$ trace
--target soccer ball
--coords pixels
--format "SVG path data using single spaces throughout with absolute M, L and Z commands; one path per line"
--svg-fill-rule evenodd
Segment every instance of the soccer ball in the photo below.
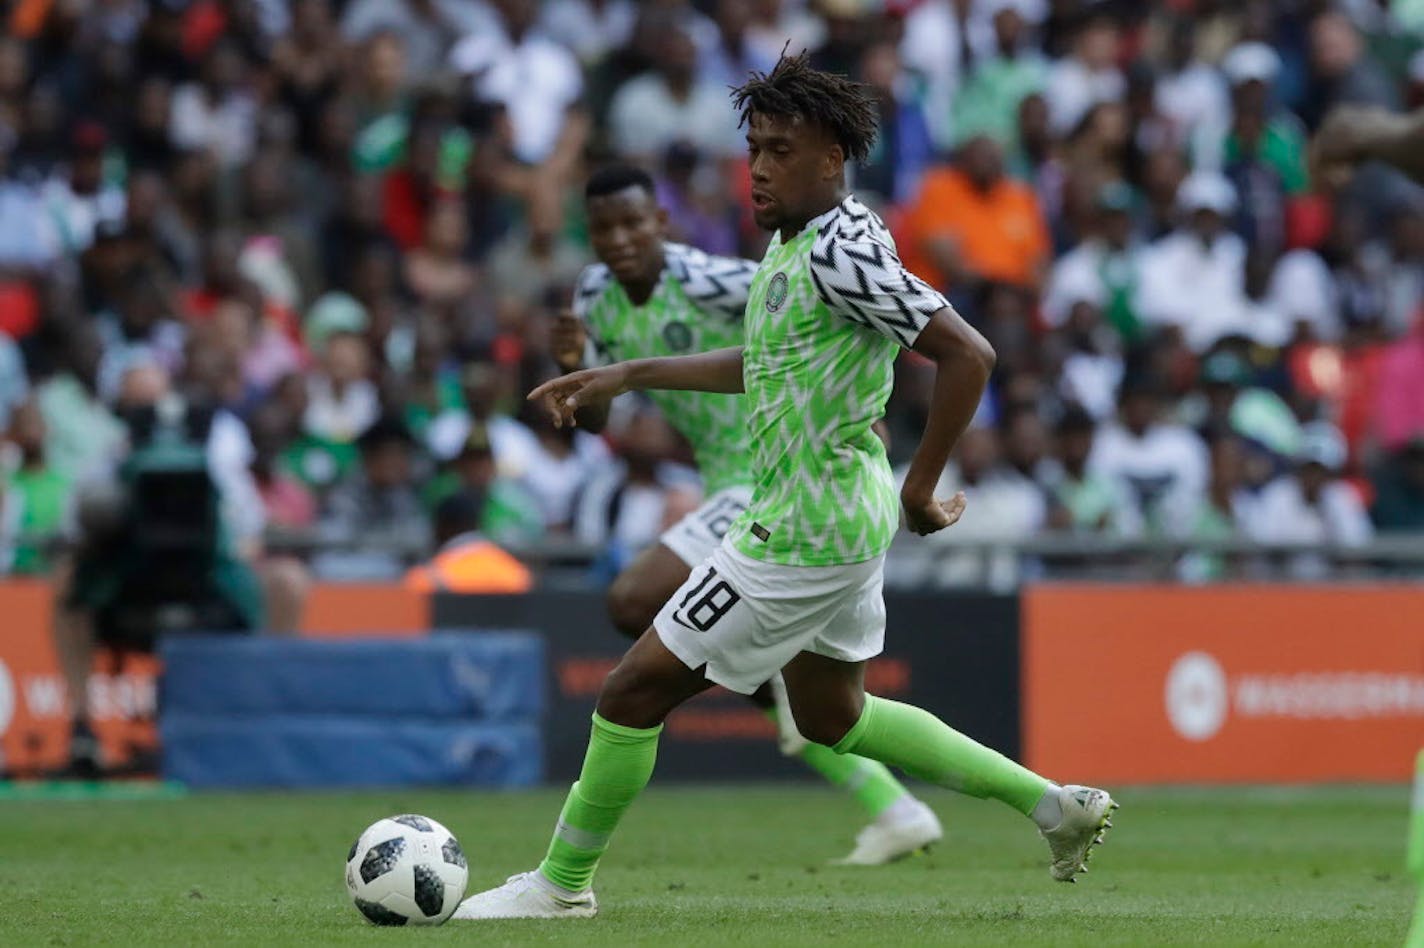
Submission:
M 443 825 L 425 816 L 406 814 L 380 820 L 362 832 L 350 848 L 345 871 L 347 889 L 357 909 L 375 925 L 439 925 L 448 919 L 463 897 L 468 877 L 467 861 L 457 840 Z

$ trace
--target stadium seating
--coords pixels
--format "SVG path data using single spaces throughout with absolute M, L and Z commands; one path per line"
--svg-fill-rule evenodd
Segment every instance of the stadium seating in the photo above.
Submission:
M 192 636 L 168 638 L 160 645 L 164 671 L 159 700 L 164 776 L 196 787 L 336 787 L 458 784 L 503 787 L 536 785 L 543 778 L 544 644 L 538 635 L 519 632 L 466 633 L 410 640 L 313 641 Z

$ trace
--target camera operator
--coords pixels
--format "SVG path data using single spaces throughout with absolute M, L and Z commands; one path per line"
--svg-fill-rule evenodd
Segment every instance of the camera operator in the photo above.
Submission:
M 70 553 L 56 577 L 55 645 L 66 680 L 72 717 L 69 773 L 93 778 L 101 773 L 98 745 L 91 725 L 87 688 L 96 643 L 119 653 L 152 651 L 157 635 L 169 632 L 253 632 L 264 624 L 262 587 L 254 567 L 264 523 L 262 504 L 248 469 L 253 450 L 244 424 L 232 414 L 174 394 L 165 371 L 155 364 L 137 361 L 123 368 L 114 409 L 127 433 L 118 455 L 82 479 L 76 491 Z

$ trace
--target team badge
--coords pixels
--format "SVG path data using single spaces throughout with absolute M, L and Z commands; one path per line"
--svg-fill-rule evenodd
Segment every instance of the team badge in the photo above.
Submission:
M 777 272 L 770 281 L 766 297 L 766 309 L 771 312 L 776 312 L 782 307 L 786 300 L 788 293 L 788 278 L 784 272 Z
M 692 333 L 686 322 L 674 321 L 665 325 L 662 333 L 664 341 L 670 350 L 680 352 L 689 350 L 692 346 Z

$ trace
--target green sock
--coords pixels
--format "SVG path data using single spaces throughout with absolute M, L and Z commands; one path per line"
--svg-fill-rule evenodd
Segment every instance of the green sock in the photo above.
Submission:
M 851 754 L 839 754 L 825 746 L 807 742 L 797 754 L 804 763 L 832 784 L 848 791 L 873 819 L 884 812 L 896 801 L 909 792 L 884 765 L 877 761 Z M 769 708 L 765 712 L 774 722 L 778 719 L 777 709 Z
M 627 727 L 610 722 L 594 712 L 590 741 L 579 779 L 571 788 L 563 808 L 546 856 L 539 868 L 540 874 L 557 885 L 576 892 L 587 888 L 621 816 L 647 783 L 653 771 L 661 726 L 649 729 Z
M 866 694 L 862 716 L 833 749 L 838 753 L 856 753 L 899 768 L 908 774 L 975 797 L 999 799 L 1028 816 L 1050 785 L 1046 779 L 954 730 L 926 710 Z

